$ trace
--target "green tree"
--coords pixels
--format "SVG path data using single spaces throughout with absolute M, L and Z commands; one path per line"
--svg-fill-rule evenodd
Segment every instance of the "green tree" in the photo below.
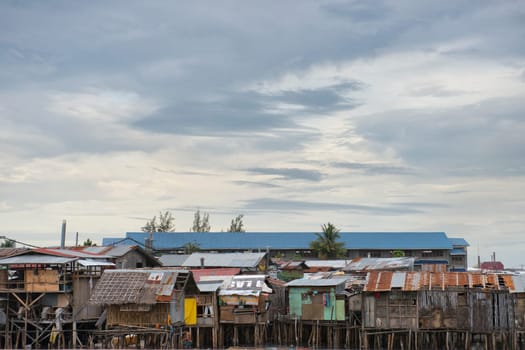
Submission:
M 186 254 L 191 254 L 200 250 L 200 247 L 198 243 L 194 242 L 188 242 L 183 245 L 185 255 Z
M 190 231 L 195 232 L 210 232 L 211 228 L 209 224 L 209 213 L 205 212 L 201 214 L 200 210 L 197 210 L 194 215 L 194 219 L 192 228 L 190 228 Z
M 392 252 L 392 257 L 403 257 L 405 256 L 405 252 L 401 250 L 395 250 L 393 251 Z
M 83 246 L 85 247 L 89 246 L 93 246 L 93 243 L 90 238 L 88 238 L 83 242 Z
M 11 240 L 7 239 L 6 239 L 1 243 L 0 244 L 0 248 L 14 248 L 15 246 L 15 242 Z
M 244 215 L 243 214 L 239 214 L 238 216 L 231 220 L 231 224 L 229 230 L 228 228 L 228 232 L 245 232 L 243 220 Z
M 143 232 L 173 232 L 175 229 L 175 222 L 174 224 L 175 219 L 169 211 L 165 211 L 164 213 L 160 212 L 159 215 L 159 221 L 157 224 L 157 216 L 155 216 L 150 220 L 147 221 L 145 225 L 141 228 Z
M 340 230 L 336 228 L 333 224 L 329 223 L 322 225 L 322 233 L 316 233 L 317 238 L 310 243 L 310 247 L 317 255 L 321 259 L 327 259 L 344 257 L 346 252 L 343 242 L 336 241 L 340 238 Z

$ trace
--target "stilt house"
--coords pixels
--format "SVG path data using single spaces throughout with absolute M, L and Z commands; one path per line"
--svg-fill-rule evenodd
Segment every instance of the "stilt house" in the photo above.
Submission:
M 387 272 L 370 272 L 363 294 L 363 318 L 364 327 L 386 329 L 393 329 L 397 328 L 417 330 L 426 329 L 459 329 L 474 332 L 488 332 L 513 329 L 515 321 L 514 303 L 510 291 L 514 287 L 513 276 L 505 275 L 465 273 L 461 272 L 451 273 L 409 272 Z
M 198 293 L 197 287 L 189 271 L 181 270 L 164 270 L 160 269 L 142 270 L 134 269 L 132 270 L 109 270 L 105 271 L 90 298 L 90 303 L 105 306 L 107 313 L 107 328 L 133 326 L 148 327 L 178 325 L 183 325 L 185 320 L 184 301 L 186 293 L 193 295 Z

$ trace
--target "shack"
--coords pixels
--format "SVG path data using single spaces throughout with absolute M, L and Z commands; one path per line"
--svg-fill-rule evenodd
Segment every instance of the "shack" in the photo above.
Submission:
M 305 320 L 314 320 L 325 321 L 338 320 L 345 321 L 345 299 L 346 293 L 345 291 L 346 277 L 334 277 L 336 278 L 316 279 L 310 279 L 306 278 L 293 280 L 286 285 L 288 289 L 290 317 Z
M 218 342 L 219 320 L 218 295 L 219 290 L 223 283 L 223 280 L 210 280 L 208 281 L 201 281 L 197 283 L 198 291 L 197 295 L 188 295 L 185 299 L 185 323 L 192 334 L 192 338 L 195 339 L 195 345 L 197 348 L 206 347 L 218 348 Z
M 68 249 L 93 255 L 93 259 L 99 256 L 104 256 L 108 257 L 108 260 L 114 263 L 117 269 L 144 268 L 154 268 L 162 265 L 157 258 L 150 253 L 150 252 L 138 245 L 128 245 L 123 244 L 119 245 L 99 246 L 74 247 Z
M 198 295 L 198 289 L 189 271 L 154 269 L 144 270 L 134 269 L 132 270 L 106 270 L 91 295 L 90 303 L 105 306 L 106 316 L 106 332 L 95 332 L 93 336 L 99 336 L 103 346 L 107 346 L 115 337 L 119 339 L 117 346 L 127 346 L 125 336 L 131 334 L 139 334 L 144 346 L 151 347 L 182 346 L 181 331 L 187 316 L 184 308 L 186 295 Z
M 221 331 L 220 340 L 220 345 L 225 346 L 251 345 L 259 346 L 263 344 L 266 336 L 271 301 L 269 295 L 273 292 L 266 282 L 268 277 L 265 275 L 240 275 L 233 276 L 230 283 L 219 291 L 219 300 Z
M 102 312 L 101 308 L 87 304 L 91 288 L 98 280 L 103 270 L 115 266 L 110 262 L 106 261 L 102 255 L 99 260 L 86 259 L 82 254 L 70 254 L 40 249 L 24 251 L 20 254 L 0 260 L 0 264 L 3 268 L 0 272 L 0 297 L 5 318 L 4 325 L 5 329 L 3 342 L 6 347 L 14 348 L 31 346 L 35 347 L 47 344 L 60 347 L 73 347 L 86 344 L 87 340 L 87 334 L 86 329 L 91 329 Z
M 384 271 L 382 272 L 370 272 L 363 294 L 363 327 L 372 330 L 381 330 L 404 329 L 410 331 L 409 334 L 432 334 L 432 341 L 447 347 L 458 342 L 458 334 L 463 338 L 462 345 L 468 348 L 472 333 L 490 338 L 496 333 L 509 340 L 515 323 L 514 301 L 509 289 L 513 287 L 512 276 L 457 272 L 440 273 L 422 272 L 398 272 Z M 442 331 L 442 340 L 436 335 L 438 330 Z M 412 342 L 411 337 L 404 342 Z M 376 342 L 374 346 L 382 346 Z

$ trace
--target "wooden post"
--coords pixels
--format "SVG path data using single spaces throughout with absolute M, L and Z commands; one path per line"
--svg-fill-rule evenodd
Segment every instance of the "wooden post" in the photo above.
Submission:
M 72 348 L 75 349 L 76 349 L 77 341 L 77 325 L 75 320 L 73 318 L 72 327 Z

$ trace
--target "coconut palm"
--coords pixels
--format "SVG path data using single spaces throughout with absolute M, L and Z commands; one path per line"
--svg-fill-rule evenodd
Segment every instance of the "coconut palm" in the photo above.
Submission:
M 317 238 L 310 243 L 310 247 L 317 255 L 321 259 L 327 259 L 343 257 L 345 256 L 346 250 L 343 242 L 336 241 L 340 238 L 340 230 L 336 228 L 333 224 L 329 223 L 322 225 L 322 233 L 316 233 Z

